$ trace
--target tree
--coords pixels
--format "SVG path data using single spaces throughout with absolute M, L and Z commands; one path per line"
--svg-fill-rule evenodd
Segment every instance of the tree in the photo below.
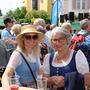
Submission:
M 36 18 L 41 18 L 45 20 L 46 22 L 50 21 L 50 17 L 47 12 L 42 10 L 43 11 L 35 10 L 29 11 L 28 14 L 25 7 L 20 7 L 22 8 L 18 8 L 13 11 L 11 10 L 5 15 L 15 19 L 17 21 L 21 23 L 25 22 L 23 23 L 29 23 L 33 22 Z
M 20 18 L 21 19 L 25 18 L 26 12 L 26 11 L 25 7 L 20 7 L 22 8 L 16 8 L 14 11 L 10 10 L 7 14 L 6 12 L 6 16 L 8 16 L 17 20 L 18 22 Z
M 41 18 L 45 20 L 47 23 L 50 19 L 50 18 L 47 12 L 42 10 L 41 11 L 37 10 L 33 10 L 31 11 L 26 14 L 26 18 L 32 19 L 31 20 L 32 23 L 35 19 L 36 18 Z
M 14 12 L 11 10 L 5 14 L 7 15 L 5 16 L 13 18 L 14 16 Z

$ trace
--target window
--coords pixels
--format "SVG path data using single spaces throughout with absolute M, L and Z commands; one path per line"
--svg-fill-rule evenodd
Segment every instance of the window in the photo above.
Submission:
M 77 5 L 77 9 L 80 9 L 80 1 L 82 0 L 77 0 L 77 4 L 75 5 Z
M 38 8 L 38 0 L 32 0 L 32 9 L 33 9 L 37 10 Z
M 76 0 L 76 3 L 77 9 L 85 9 L 85 0 Z
M 85 0 L 82 0 L 82 9 L 85 9 Z

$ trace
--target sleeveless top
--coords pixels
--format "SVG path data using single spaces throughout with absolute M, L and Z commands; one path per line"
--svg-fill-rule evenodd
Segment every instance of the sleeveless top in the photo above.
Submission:
M 32 75 L 29 68 L 26 63 L 24 59 L 22 57 L 22 63 L 16 68 L 15 73 L 21 77 L 19 79 L 21 86 L 32 87 L 32 85 L 35 85 L 35 83 Z M 35 63 L 28 62 L 32 70 L 35 77 L 36 79 L 37 75 L 37 72 L 39 68 L 38 60 L 37 59 Z
M 61 67 L 56 67 L 52 66 L 52 63 L 54 54 L 53 52 L 50 56 L 49 64 L 50 62 L 50 76 L 64 76 L 65 78 L 65 87 L 60 87 L 62 88 L 58 87 L 57 90 L 85 90 L 84 86 L 84 82 L 83 77 L 80 73 L 80 76 L 76 68 L 76 64 L 75 59 L 76 51 L 74 51 L 72 58 L 70 62 L 70 63 L 65 66 Z M 68 80 L 67 78 L 67 74 L 70 74 L 71 72 L 73 77 L 70 77 Z M 69 79 L 71 78 L 74 80 Z
M 61 67 L 54 67 L 52 64 L 54 53 L 51 53 L 49 62 L 50 66 L 50 76 L 57 76 L 55 75 L 59 76 L 62 75 L 60 76 L 65 76 L 66 73 L 72 72 L 76 72 L 76 70 L 77 72 L 75 59 L 76 51 L 74 51 L 72 58 L 70 62 L 70 63 L 65 66 Z

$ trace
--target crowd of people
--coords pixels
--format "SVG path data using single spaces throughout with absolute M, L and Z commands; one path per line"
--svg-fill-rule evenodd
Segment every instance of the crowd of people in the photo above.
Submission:
M 61 25 L 62 26 L 58 26 L 51 24 L 46 24 L 44 19 L 40 18 L 37 18 L 34 22 L 33 24 L 23 25 L 23 26 L 19 24 L 14 23 L 14 21 L 10 18 L 5 18 L 4 23 L 5 25 L 5 29 L 3 31 L 2 29 L 1 38 L 3 41 L 3 43 L 2 43 L 5 47 L 7 53 L 9 53 L 9 58 L 7 63 L 6 61 L 5 68 L 6 68 L 3 74 L 2 79 L 2 86 L 6 86 L 9 84 L 8 79 L 10 77 L 14 75 L 18 75 L 20 77 L 19 80 L 19 85 L 22 86 L 28 87 L 32 87 L 36 88 L 37 84 L 37 82 L 36 80 L 38 76 L 42 76 L 42 79 L 46 79 L 47 81 L 49 90 L 86 90 L 90 89 L 90 39 L 89 41 L 90 35 L 90 20 L 86 19 L 80 21 L 81 29 L 76 35 L 73 35 L 73 30 L 71 24 L 72 23 L 66 22 Z

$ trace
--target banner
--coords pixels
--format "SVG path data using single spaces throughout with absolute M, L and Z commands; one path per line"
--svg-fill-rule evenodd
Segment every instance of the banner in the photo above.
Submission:
M 59 14 L 62 10 L 62 0 L 56 0 L 53 5 L 51 15 L 51 24 L 53 24 L 57 25 L 59 21 Z

